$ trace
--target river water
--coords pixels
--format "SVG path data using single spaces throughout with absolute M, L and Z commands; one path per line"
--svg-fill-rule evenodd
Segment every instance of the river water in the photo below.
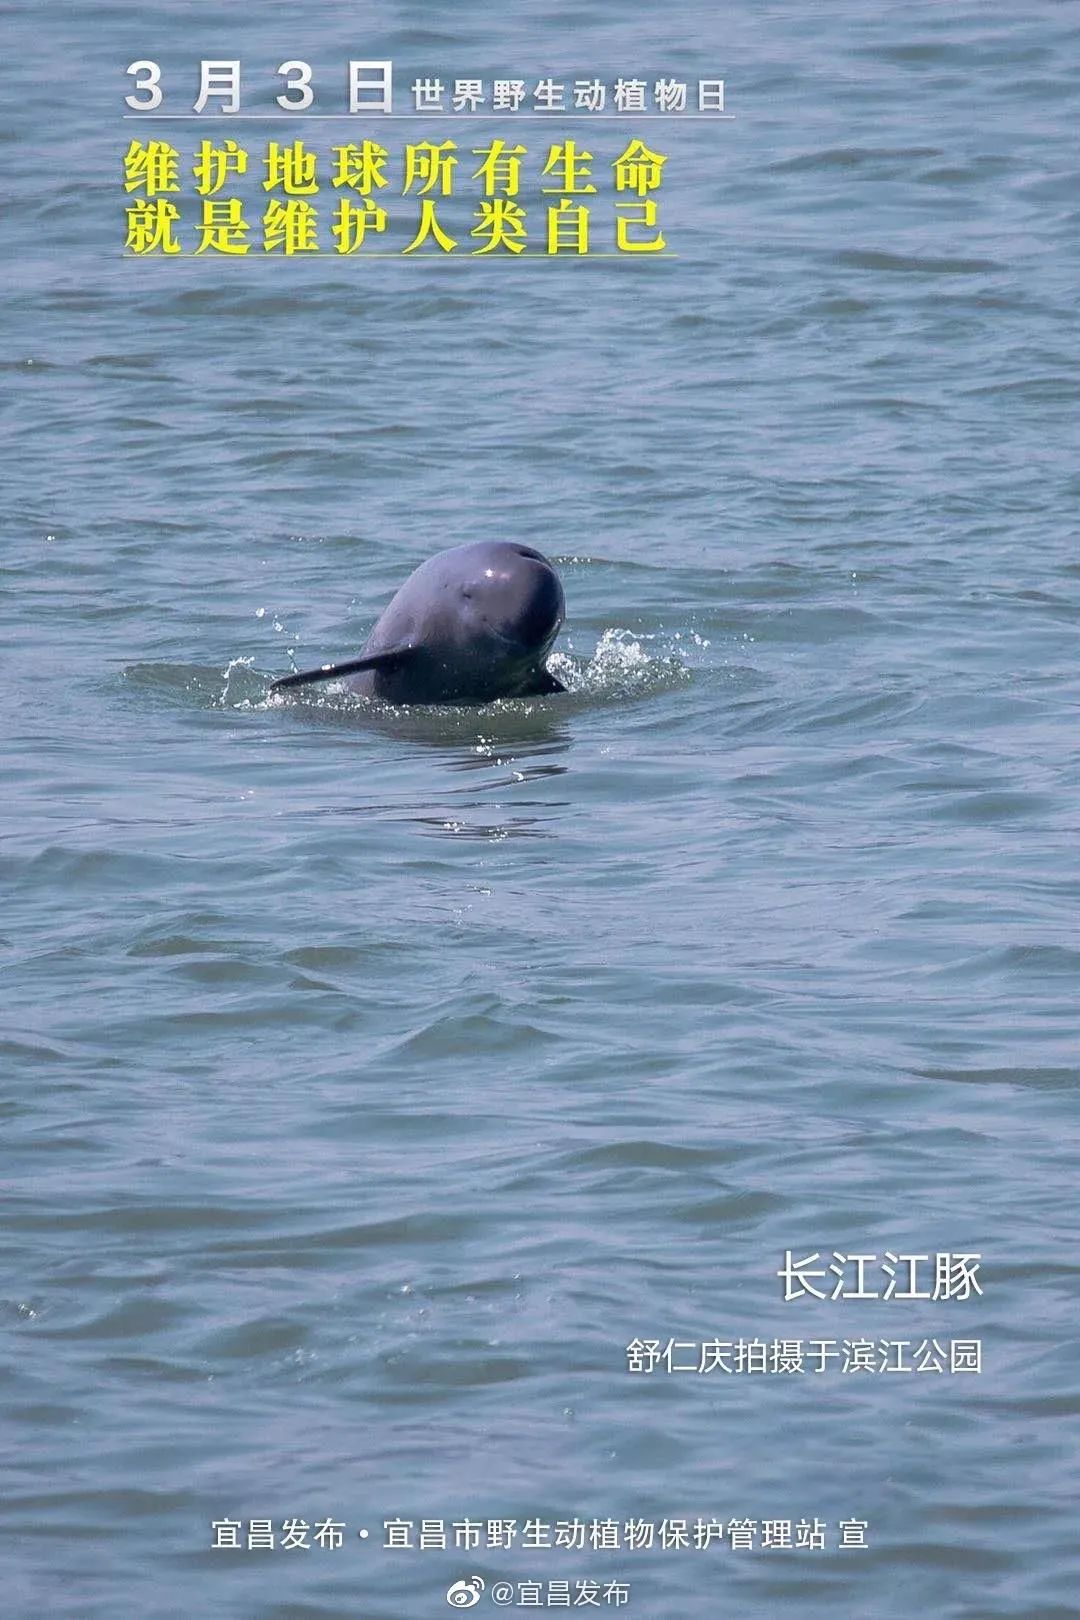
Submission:
M 139 1620 L 415 1620 L 445 1612 L 451 1582 L 554 1592 L 625 1582 L 632 1616 L 981 1620 L 1076 1616 L 1078 781 L 1077 10 L 1068 4 L 859 4 L 532 8 L 251 6 L 231 18 L 186 0 L 162 10 L 91 0 L 16 13 L 7 62 L 3 472 L 3 1232 L 5 1613 Z M 668 158 L 658 202 L 668 251 L 649 255 L 123 255 L 126 64 L 151 57 L 189 110 L 200 59 L 237 56 L 263 113 L 281 60 L 310 59 L 336 111 L 350 57 L 393 58 L 397 75 L 724 77 L 728 119 L 557 121 L 606 164 L 637 134 Z M 538 544 L 560 567 L 569 609 L 555 662 L 569 695 L 468 711 L 380 711 L 325 687 L 288 703 L 267 699 L 272 675 L 353 652 L 408 570 L 439 548 L 486 537 Z M 778 1272 L 793 1257 L 867 1254 L 865 1292 L 885 1293 L 887 1256 L 980 1255 L 967 1299 L 786 1299 Z M 836 1341 L 823 1372 L 677 1371 L 714 1341 Z M 951 1355 L 957 1340 L 981 1345 L 981 1372 L 844 1370 L 855 1340 Z M 155 122 L 188 160 L 204 128 L 264 143 L 283 128 L 323 153 L 352 125 Z M 550 138 L 537 121 L 392 122 L 390 140 Z M 450 1546 L 393 1550 L 386 1521 L 444 1521 Z M 523 1545 L 525 1521 L 585 1521 L 585 1547 Z M 763 1522 L 822 1519 L 826 1546 L 787 1547 Z M 672 1365 L 629 1371 L 632 1342 L 676 1343 Z M 590 1546 L 591 1521 L 615 1521 L 622 1546 Z M 489 1545 L 488 1520 L 518 1521 L 512 1546 Z M 626 1546 L 628 1520 L 655 1524 L 654 1546 Z M 282 1546 L 287 1519 L 311 1526 L 310 1546 Z M 840 1546 L 839 1523 L 865 1523 L 866 1547 Z M 694 1547 L 697 1520 L 723 1522 L 722 1539 Z M 313 1540 L 325 1521 L 343 1525 L 340 1548 Z M 270 1520 L 274 1549 L 246 1544 Z

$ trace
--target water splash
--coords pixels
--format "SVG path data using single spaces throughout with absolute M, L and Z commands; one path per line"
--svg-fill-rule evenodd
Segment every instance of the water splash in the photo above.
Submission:
M 549 660 L 550 669 L 566 686 L 570 695 L 605 701 L 653 695 L 690 682 L 690 671 L 670 643 L 664 648 L 666 638 L 613 627 L 603 632 L 590 659 L 583 661 L 569 652 L 556 652 Z M 656 649 L 645 643 L 661 643 Z
M 350 691 L 343 681 L 323 683 L 285 693 L 271 691 L 272 676 L 254 668 L 251 655 L 235 656 L 223 667 L 141 664 L 127 667 L 123 678 L 157 694 L 168 694 L 206 708 L 248 711 L 290 709 L 341 721 L 374 720 L 401 721 L 404 716 L 440 715 L 444 723 L 458 717 L 471 732 L 478 716 L 494 720 L 532 714 L 556 717 L 578 707 L 647 698 L 689 683 L 692 677 L 681 651 L 692 643 L 707 646 L 700 636 L 636 633 L 620 627 L 603 631 L 590 657 L 560 650 L 549 658 L 549 668 L 566 686 L 568 692 L 550 697 L 504 698 L 480 707 L 439 705 L 408 706 L 387 704 Z

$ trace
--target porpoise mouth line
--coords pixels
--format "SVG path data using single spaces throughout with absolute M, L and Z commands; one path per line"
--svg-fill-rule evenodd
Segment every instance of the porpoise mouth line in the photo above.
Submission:
M 542 654 L 552 637 L 545 638 L 544 642 L 534 645 L 523 642 L 519 639 L 508 636 L 497 629 L 486 620 L 484 620 L 485 627 L 493 638 L 516 653 L 523 657 L 528 656 L 534 653 L 538 656 Z

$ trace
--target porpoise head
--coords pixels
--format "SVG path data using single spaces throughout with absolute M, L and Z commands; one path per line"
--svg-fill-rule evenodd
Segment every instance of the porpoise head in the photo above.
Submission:
M 452 548 L 429 559 L 410 576 L 379 619 L 363 651 L 368 657 L 408 646 L 409 654 L 388 665 L 357 674 L 351 683 L 354 689 L 393 702 L 477 702 L 553 689 L 542 663 L 561 626 L 565 603 L 561 583 L 549 562 L 533 548 L 512 542 L 483 542 Z
M 549 651 L 563 622 L 565 607 L 563 588 L 554 568 L 541 553 L 527 546 L 511 542 L 490 542 L 455 549 L 464 567 L 458 586 L 463 627 L 481 641 L 491 639 L 507 661 L 535 667 Z M 457 569 L 447 568 L 451 581 Z M 450 562 L 455 552 L 443 554 Z

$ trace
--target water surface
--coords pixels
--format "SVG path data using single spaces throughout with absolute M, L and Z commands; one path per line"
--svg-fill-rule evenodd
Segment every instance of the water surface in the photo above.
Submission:
M 8 66 L 3 571 L 3 944 L 5 1585 L 10 1615 L 409 1620 L 444 1612 L 451 1580 L 625 1578 L 635 1615 L 975 1620 L 1076 1615 L 1077 777 L 1077 16 L 1067 4 L 671 6 L 630 16 L 605 0 L 527 18 L 472 1 L 449 12 L 264 6 L 227 22 L 188 0 L 162 11 L 99 1 L 38 6 L 16 18 Z M 147 54 L 177 68 L 236 52 L 253 65 L 387 54 L 409 71 L 725 75 L 733 123 L 663 125 L 670 259 L 445 263 L 122 258 L 123 66 Z M 400 579 L 438 547 L 495 536 L 541 545 L 566 582 L 565 699 L 403 715 L 350 707 L 332 692 L 268 703 L 272 675 L 354 651 Z M 867 1550 L 391 1553 L 381 1547 L 389 1518 L 867 1518 Z M 632 1338 L 981 1338 L 981 1375 L 631 1376 L 624 1351 Z M 783 1302 L 776 1272 L 785 1252 L 981 1252 L 984 1296 L 965 1303 Z M 344 1520 L 341 1550 L 212 1551 L 212 1519 Z

